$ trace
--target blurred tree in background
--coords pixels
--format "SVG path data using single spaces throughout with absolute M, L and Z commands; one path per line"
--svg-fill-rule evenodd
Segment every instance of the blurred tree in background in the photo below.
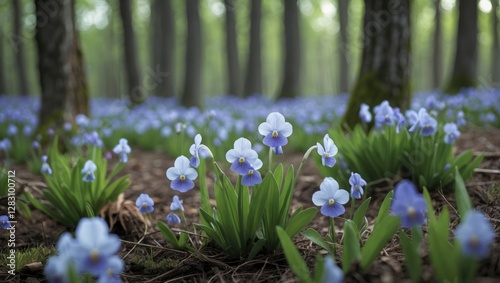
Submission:
M 184 89 L 181 99 L 181 104 L 186 107 L 195 106 L 201 106 L 201 73 L 202 51 L 201 26 L 199 12 L 199 0 L 185 0 L 186 9 L 187 31 L 185 59 L 185 66 Z
M 18 80 L 18 90 L 21 95 L 29 95 L 29 89 L 25 67 L 24 44 L 24 40 L 22 36 L 22 27 L 21 23 L 22 19 L 22 13 L 20 5 L 21 3 L 17 0 L 12 0 L 13 10 L 13 17 L 14 21 L 13 26 L 14 27 L 12 36 L 10 37 L 12 41 L 11 43 L 14 49 L 15 54 Z
M 123 58 L 126 68 L 128 92 L 130 103 L 133 106 L 142 103 L 147 98 L 147 90 L 145 85 L 141 85 L 139 70 L 139 61 L 137 55 L 137 45 L 133 25 L 132 13 L 131 0 L 118 0 L 123 30 Z
M 82 51 L 85 57 L 83 72 L 87 77 L 89 95 L 129 98 L 130 92 L 127 65 L 135 60 L 139 83 L 131 83 L 145 95 L 174 96 L 181 101 L 186 89 L 186 79 L 199 83 L 190 84 L 199 100 L 208 96 L 228 94 L 230 82 L 235 82 L 234 76 L 240 81 L 239 91 L 245 95 L 259 93 L 276 99 L 284 87 L 293 86 L 284 82 L 284 70 L 297 73 L 299 79 L 292 82 L 301 85 L 297 95 L 333 94 L 343 90 L 352 91 L 360 70 L 363 48 L 363 19 L 365 4 L 363 0 L 308 0 L 286 1 L 296 4 L 298 30 L 300 34 L 300 70 L 285 68 L 284 40 L 285 36 L 285 1 L 269 0 L 232 0 L 231 10 L 223 0 L 198 0 L 197 10 L 199 25 L 204 31 L 198 42 L 199 55 L 189 59 L 197 59 L 199 63 L 186 64 L 188 45 L 188 31 L 193 24 L 187 17 L 186 0 L 130 0 L 131 25 L 135 35 L 137 59 L 124 58 L 124 31 L 120 13 L 120 0 L 76 0 L 75 5 L 76 30 L 80 33 Z M 412 92 L 443 88 L 450 82 L 457 45 L 458 0 L 412 0 L 410 34 L 411 48 L 409 72 L 411 80 Z M 38 95 L 42 92 L 37 64 L 36 25 L 36 9 L 34 0 L 0 0 L 0 23 L 2 58 L 0 65 L 5 85 L 1 93 L 22 94 L 18 87 L 24 85 L 29 87 L 29 94 Z M 477 6 L 477 59 L 476 70 L 479 86 L 499 86 L 498 71 L 498 0 L 472 0 Z M 229 71 L 227 39 L 236 40 L 236 60 L 243 63 Z M 20 83 L 23 78 L 18 73 L 17 50 L 20 42 L 23 46 L 26 83 Z M 227 28 L 233 14 L 235 36 L 227 36 Z M 17 22 L 14 4 L 19 5 Z M 184 76 L 188 72 L 196 76 Z M 187 105 L 192 99 L 184 99 Z
M 498 13 L 499 2 L 494 0 L 492 2 L 492 11 L 491 15 L 492 21 L 492 35 L 493 39 L 492 56 L 492 69 L 491 73 L 492 75 L 491 79 L 494 85 L 500 88 L 500 52 L 499 27 L 498 29 L 499 22 L 498 17 Z
M 5 80 L 5 69 L 2 63 L 3 62 L 4 62 L 4 38 L 3 33 L 0 32 L 0 96 L 3 95 L 7 94 L 7 88 Z
M 151 37 L 150 41 L 151 51 L 151 66 L 153 70 L 166 73 L 166 75 L 161 77 L 155 78 L 154 87 L 151 92 L 152 95 L 163 97 L 176 97 L 174 74 L 174 57 L 175 35 L 175 20 L 171 0 L 152 0 L 151 9 Z
M 478 50 L 477 44 L 478 28 L 478 0 L 458 0 L 459 6 L 459 12 L 457 32 L 455 59 L 450 79 L 444 91 L 448 93 L 457 93 L 461 88 L 468 87 L 474 87 L 478 84 L 477 72 Z
M 248 47 L 247 67 L 246 72 L 244 96 L 247 97 L 253 94 L 262 94 L 262 81 L 261 42 L 261 18 L 262 0 L 249 1 L 250 5 L 250 37 Z
M 85 79 L 81 70 L 83 63 L 82 53 L 79 49 L 79 38 L 75 28 L 74 9 L 74 0 L 35 0 L 36 12 L 36 39 L 38 50 L 38 64 L 42 94 L 41 95 L 41 107 L 39 115 L 39 132 L 45 134 L 49 128 L 60 127 L 66 122 L 72 122 L 75 115 L 79 113 L 88 114 L 88 98 Z
M 409 105 L 411 96 L 410 87 L 410 0 L 381 0 L 377 1 L 365 0 L 363 55 L 360 72 L 357 81 L 351 94 L 343 121 L 347 126 L 352 127 L 360 121 L 358 115 L 361 103 L 367 103 L 371 108 L 387 99 L 392 106 L 406 109 Z
M 284 47 L 283 78 L 281 89 L 278 95 L 278 98 L 291 98 L 298 97 L 301 93 L 300 83 L 301 79 L 300 75 L 301 73 L 301 41 L 299 25 L 300 15 L 297 0 L 284 0 Z
M 433 88 L 438 89 L 440 88 L 442 79 L 442 35 L 441 12 L 441 0 L 434 0 L 435 21 L 434 24 L 433 42 L 432 65 L 433 66 L 431 74 L 432 74 L 432 84 Z
M 241 91 L 240 80 L 240 68 L 238 54 L 236 27 L 235 9 L 234 4 L 234 0 L 224 0 L 226 18 L 225 22 L 226 34 L 226 43 L 227 65 L 227 76 L 228 80 L 227 93 L 232 95 L 239 96 Z

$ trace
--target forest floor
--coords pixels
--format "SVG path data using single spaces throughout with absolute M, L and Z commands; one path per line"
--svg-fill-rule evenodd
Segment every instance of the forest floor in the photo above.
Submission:
M 118 234 L 123 241 L 120 256 L 125 258 L 126 269 L 122 276 L 123 282 L 297 282 L 282 252 L 264 256 L 257 256 L 254 260 L 246 261 L 227 257 L 214 247 L 204 247 L 201 254 L 197 255 L 171 249 L 156 227 L 156 221 L 165 221 L 173 195 L 178 194 L 183 202 L 188 223 L 199 223 L 198 208 L 200 203 L 198 191 L 192 190 L 186 193 L 179 193 L 171 189 L 165 174 L 166 169 L 172 166 L 175 158 L 162 153 L 146 151 L 133 147 L 131 156 L 122 173 L 130 175 L 131 187 L 125 192 L 124 199 L 118 208 L 115 203 L 104 215 L 109 221 L 114 222 L 112 232 Z M 456 151 L 460 152 L 471 148 L 485 156 L 480 168 L 493 170 L 480 170 L 466 183 L 474 207 L 486 213 L 496 232 L 496 238 L 489 257 L 481 262 L 476 282 L 500 282 L 500 173 L 500 129 L 469 127 L 456 142 Z M 346 282 L 409 282 L 402 252 L 396 236 L 386 246 L 381 255 L 367 273 L 353 270 L 346 276 Z M 42 245 L 53 247 L 61 233 L 68 230 L 64 227 L 34 209 L 30 220 L 18 215 L 16 227 L 16 249 L 21 250 Z M 311 198 L 323 180 L 312 161 L 308 161 L 304 167 L 298 181 L 293 200 L 292 211 L 300 206 L 314 207 Z M 152 214 L 153 224 L 140 244 L 135 245 L 144 233 L 144 224 L 136 217 L 135 200 L 141 193 L 148 193 L 155 200 L 155 209 Z M 0 282 L 46 282 L 43 278 L 43 264 L 33 263 L 21 270 L 15 278 L 8 278 L 4 266 L 0 266 Z M 19 194 L 28 189 L 36 195 L 43 186 L 43 177 L 31 174 L 25 165 L 15 166 Z M 431 194 L 435 210 L 439 211 L 443 206 L 450 206 L 451 222 L 450 231 L 458 224 L 454 195 L 449 193 L 435 192 Z M 325 252 L 300 235 L 293 239 L 312 270 L 318 253 Z M 388 187 L 374 191 L 367 217 L 372 224 L 385 194 L 393 187 Z M 323 235 L 327 234 L 328 218 L 318 213 L 309 226 L 315 228 Z M 423 254 L 424 266 L 422 277 L 424 282 L 437 282 L 431 269 L 428 254 Z M 284 157 L 284 163 L 298 165 L 302 158 L 302 154 L 289 154 Z M 342 237 L 341 221 L 338 221 L 338 239 Z M 0 242 L 4 243 L 6 233 L 2 233 Z M 337 252 L 337 260 L 343 251 L 338 247 Z M 3 244 L 0 251 L 5 254 L 6 248 Z M 348 206 L 345 216 L 350 214 Z

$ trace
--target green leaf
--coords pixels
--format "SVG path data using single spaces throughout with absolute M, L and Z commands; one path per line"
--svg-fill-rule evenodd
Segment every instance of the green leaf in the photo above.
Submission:
M 276 227 L 277 234 L 284 251 L 287 261 L 290 267 L 296 276 L 303 282 L 308 282 L 311 280 L 308 267 L 302 258 L 298 250 L 286 232 L 280 227 Z
M 400 226 L 400 218 L 393 216 L 387 216 L 378 223 L 378 228 L 374 229 L 362 249 L 361 254 L 361 266 L 362 270 L 366 271 L 372 264 L 375 259 L 379 256 L 380 252 L 388 242 L 395 234 L 397 230 Z
M 353 263 L 357 262 L 361 259 L 361 255 L 359 241 L 359 231 L 356 224 L 352 220 L 347 220 L 344 224 L 344 232 L 343 245 L 342 264 L 344 273 L 347 273 L 349 271 L 350 267 Z
M 254 244 L 247 258 L 247 261 L 251 260 L 261 251 L 265 244 L 266 240 L 267 239 L 261 238 Z
M 401 230 L 399 235 L 400 241 L 402 247 L 406 265 L 411 278 L 413 282 L 419 282 L 421 278 L 422 270 L 422 260 L 417 249 L 418 245 L 414 245 L 405 233 Z
M 449 213 L 447 207 L 444 207 L 439 218 L 433 221 L 429 221 L 428 235 L 429 249 L 429 253 L 432 267 L 440 282 L 454 282 L 458 276 L 459 263 L 458 260 L 460 258 L 458 249 L 453 247 L 449 242 Z
M 293 215 L 289 220 L 285 230 L 290 237 L 293 237 L 301 230 L 307 225 L 309 224 L 316 214 L 317 213 L 317 209 L 313 207 L 311 207 Z
M 436 218 L 434 213 L 434 209 L 432 205 L 432 203 L 429 192 L 428 192 L 427 188 L 424 187 L 423 192 L 424 199 L 426 200 L 427 206 L 427 211 L 429 222 L 435 221 Z
M 361 230 L 362 229 L 363 221 L 365 217 L 367 209 L 368 208 L 371 201 L 371 197 L 369 197 L 357 208 L 353 218 L 353 220 L 359 230 Z
M 460 216 L 460 217 L 464 217 L 472 208 L 472 206 L 471 201 L 469 196 L 464 182 L 458 170 L 458 168 L 455 168 L 455 194 L 458 212 Z
M 386 196 L 383 201 L 379 210 L 379 212 L 375 221 L 374 230 L 377 229 L 377 228 L 382 221 L 389 215 L 390 205 L 391 205 L 392 199 L 394 192 L 392 189 Z
M 323 237 L 315 230 L 311 228 L 308 228 L 308 229 L 300 234 L 310 240 L 317 245 L 328 251 L 332 255 L 336 253 L 333 247 L 323 239 Z
M 158 227 L 163 236 L 165 237 L 167 241 L 171 243 L 173 247 L 179 249 L 180 247 L 180 245 L 176 236 L 175 235 L 166 224 L 160 221 L 158 222 L 157 223 Z

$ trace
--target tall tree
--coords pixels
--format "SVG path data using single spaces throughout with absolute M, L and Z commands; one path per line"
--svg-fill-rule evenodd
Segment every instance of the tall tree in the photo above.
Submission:
M 72 121 L 75 114 L 80 113 L 87 114 L 83 108 L 79 108 L 78 104 L 87 103 L 87 93 L 83 76 L 82 67 L 74 66 L 76 64 L 82 64 L 82 55 L 78 51 L 78 33 L 75 33 L 74 0 L 35 0 L 36 14 L 36 38 L 38 53 L 38 65 L 41 89 L 41 108 L 39 114 L 39 133 L 45 133 L 48 128 L 61 126 L 66 121 Z
M 262 94 L 262 77 L 261 70 L 262 72 L 261 55 L 261 18 L 262 0 L 251 0 L 250 3 L 250 22 L 251 20 L 250 29 L 250 37 L 248 55 L 246 75 L 245 82 L 245 88 L 244 95 L 247 97 L 255 93 Z
M 137 45 L 133 25 L 132 13 L 131 0 L 119 0 L 119 7 L 123 29 L 124 51 L 124 55 L 123 57 L 126 69 L 127 79 L 128 93 L 131 106 L 134 106 L 143 102 L 147 96 L 147 90 L 144 86 L 140 84 L 139 66 L 137 52 Z
M 4 43 L 3 38 L 3 34 L 4 33 L 0 32 L 0 95 L 3 95 L 7 94 L 7 89 L 5 77 L 4 61 L 3 46 Z
M 342 93 L 348 92 L 349 88 L 349 75 L 348 52 L 348 39 L 347 35 L 348 15 L 348 0 L 338 0 L 339 14 L 340 37 L 339 48 L 339 60 L 340 64 L 339 77 L 339 91 Z
M 435 10 L 435 20 L 434 24 L 435 24 L 433 37 L 433 59 L 432 80 L 432 84 L 435 89 L 439 88 L 441 83 L 442 77 L 442 53 L 441 48 L 442 44 L 441 43 L 442 37 L 441 14 L 441 0 L 434 0 Z
M 499 33 L 498 24 L 499 26 L 498 13 L 498 0 L 492 0 L 492 26 L 493 38 L 492 61 L 492 82 L 498 87 L 500 87 L 500 50 Z
M 237 43 L 236 28 L 235 9 L 234 4 L 234 0 L 224 0 L 226 15 L 225 28 L 226 26 L 226 42 L 227 64 L 228 79 L 227 94 L 238 96 L 240 96 L 241 91 L 240 76 L 240 68 L 239 64 Z
M 301 56 L 300 52 L 301 48 L 299 24 L 299 15 L 298 4 L 296 0 L 284 0 L 284 47 L 285 57 L 283 63 L 283 80 L 281 89 L 277 98 L 290 98 L 297 97 L 300 93 L 300 80 Z
M 343 121 L 347 126 L 352 127 L 360 121 L 358 115 L 361 103 L 365 103 L 372 107 L 380 103 L 384 100 L 388 100 L 391 105 L 404 109 L 408 107 L 411 95 L 410 90 L 410 0 L 365 0 L 365 6 L 363 28 L 363 49 L 361 66 L 357 81 L 351 94 Z
M 186 8 L 187 29 L 186 48 L 184 88 L 181 100 L 181 104 L 186 107 L 195 106 L 201 106 L 201 75 L 202 51 L 201 26 L 199 12 L 199 0 L 185 0 Z
M 16 59 L 16 63 L 18 82 L 18 90 L 21 95 L 29 95 L 29 90 L 26 72 L 25 65 L 24 39 L 22 33 L 22 13 L 20 5 L 22 4 L 21 1 L 16 0 L 12 0 L 13 6 L 13 18 L 14 22 L 13 27 L 14 28 L 11 40 Z
M 157 95 L 163 97 L 175 97 L 174 70 L 174 44 L 175 34 L 174 13 L 173 13 L 171 0 L 153 0 L 151 12 L 152 32 L 151 42 L 152 52 L 152 68 L 166 75 L 156 78 L 155 77 L 156 86 L 152 91 L 154 95 Z
M 457 33 L 456 50 L 453 69 L 447 87 L 445 88 L 445 92 L 450 93 L 457 93 L 461 88 L 468 87 L 473 87 L 477 85 L 477 62 L 478 58 L 477 51 L 478 15 L 478 0 L 459 0 L 458 3 L 459 12 Z

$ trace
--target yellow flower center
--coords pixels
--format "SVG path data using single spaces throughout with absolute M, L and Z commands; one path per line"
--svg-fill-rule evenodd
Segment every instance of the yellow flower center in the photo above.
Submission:
M 277 138 L 278 136 L 278 132 L 277 131 L 273 131 L 272 136 L 273 138 Z
M 475 248 L 476 247 L 479 245 L 479 240 L 477 236 L 475 235 L 473 235 L 470 239 L 470 245 Z
M 94 264 L 98 264 L 97 263 L 99 259 L 99 251 L 95 250 L 92 250 L 90 254 L 90 258 L 92 263 Z
M 240 157 L 239 159 L 239 163 L 241 164 L 245 162 L 245 158 L 244 157 Z
M 409 217 L 409 218 L 414 219 L 416 216 L 416 210 L 412 207 L 410 206 L 409 208 L 408 206 L 407 213 Z
M 148 203 L 144 202 L 142 204 L 142 208 L 146 209 L 148 205 L 146 204 Z
M 332 199 L 329 199 L 328 203 L 330 204 L 328 205 L 334 205 L 335 203 L 334 199 L 330 198 Z
M 329 153 L 325 153 L 325 158 L 329 158 L 330 156 L 330 154 Z
M 253 175 L 254 173 L 254 171 L 253 170 L 249 170 L 248 173 L 248 175 Z
M 181 182 L 182 180 L 182 182 L 186 180 L 186 177 L 183 175 L 182 174 L 179 178 Z
M 359 186 L 357 185 L 355 185 L 354 188 L 355 190 L 359 190 Z

